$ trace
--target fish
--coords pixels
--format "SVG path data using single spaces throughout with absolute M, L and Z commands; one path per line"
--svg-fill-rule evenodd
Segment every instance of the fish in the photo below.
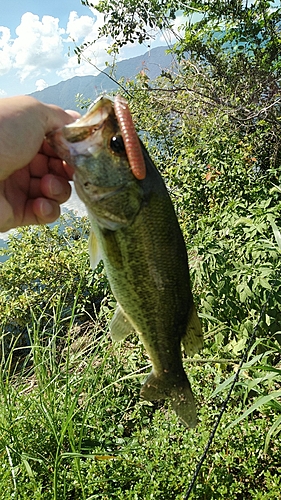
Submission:
M 84 116 L 77 121 L 49 134 L 47 140 L 59 157 L 74 167 L 74 182 L 77 193 L 86 206 L 91 224 L 89 243 L 90 264 L 93 270 L 102 259 L 117 306 L 109 327 L 113 341 L 120 341 L 135 332 L 143 344 L 152 364 L 152 370 L 142 385 L 140 394 L 141 398 L 150 401 L 170 399 L 173 407 L 181 422 L 193 429 L 197 423 L 197 413 L 193 393 L 182 363 L 182 345 L 187 355 L 192 356 L 200 350 L 203 344 L 202 328 L 197 314 L 191 289 L 187 252 L 184 240 L 169 193 L 161 176 L 136 132 L 127 101 L 119 94 L 113 99 L 107 96 L 99 97 Z

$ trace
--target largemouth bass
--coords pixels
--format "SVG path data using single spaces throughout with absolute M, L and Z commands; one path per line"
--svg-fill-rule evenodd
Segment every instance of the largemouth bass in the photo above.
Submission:
M 187 355 L 193 355 L 203 346 L 201 326 L 194 305 L 190 284 L 187 254 L 183 237 L 168 193 L 161 176 L 135 132 L 127 103 L 122 97 L 116 96 L 114 101 L 106 97 L 99 98 L 90 109 L 87 114 L 76 122 L 50 134 L 47 139 L 59 156 L 75 168 L 74 183 L 79 196 L 86 206 L 91 223 L 91 233 L 89 239 L 89 249 L 92 268 L 103 260 L 110 284 L 118 305 L 110 325 L 111 338 L 118 342 L 134 331 L 138 334 L 152 362 L 152 370 L 141 389 L 141 397 L 149 401 L 170 398 L 174 409 L 180 418 L 187 426 L 194 427 L 197 421 L 195 404 L 190 385 L 182 364 L 181 342 Z

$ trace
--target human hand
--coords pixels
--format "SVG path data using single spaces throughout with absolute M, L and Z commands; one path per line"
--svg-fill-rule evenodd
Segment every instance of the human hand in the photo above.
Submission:
M 71 191 L 69 181 L 72 177 L 72 170 L 61 161 L 44 139 L 46 134 L 71 122 L 78 118 L 79 114 L 73 111 L 68 113 L 53 105 L 46 105 L 28 96 L 0 99 L 0 232 L 22 225 L 51 223 L 60 216 L 60 204 L 64 202 L 69 198 Z

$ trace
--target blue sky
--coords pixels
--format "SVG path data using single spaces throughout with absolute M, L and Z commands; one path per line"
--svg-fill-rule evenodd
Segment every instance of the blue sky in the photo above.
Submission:
M 88 40 L 93 40 L 96 36 L 98 28 L 103 23 L 103 17 L 93 8 L 83 6 L 79 0 L 10 0 L 2 3 L 0 13 L 0 97 L 31 93 L 74 76 L 91 75 L 98 73 L 87 61 L 79 65 L 76 57 L 73 52 L 74 45 L 71 38 L 79 45 Z M 110 58 L 106 51 L 110 41 L 104 38 L 98 42 L 85 53 L 100 69 L 104 68 L 106 62 L 110 62 Z M 149 49 L 142 45 L 131 45 L 121 51 L 119 59 L 130 58 L 145 52 Z M 159 36 L 152 46 L 165 45 L 165 40 Z

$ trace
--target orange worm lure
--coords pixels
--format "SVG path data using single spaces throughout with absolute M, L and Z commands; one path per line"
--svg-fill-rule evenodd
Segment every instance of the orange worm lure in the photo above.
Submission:
M 127 102 L 121 95 L 116 95 L 114 102 L 114 109 L 115 113 L 120 129 L 129 163 L 133 174 L 138 180 L 143 180 L 146 176 L 146 168 L 144 158 L 142 152 L 141 145 L 134 126 L 131 114 Z

